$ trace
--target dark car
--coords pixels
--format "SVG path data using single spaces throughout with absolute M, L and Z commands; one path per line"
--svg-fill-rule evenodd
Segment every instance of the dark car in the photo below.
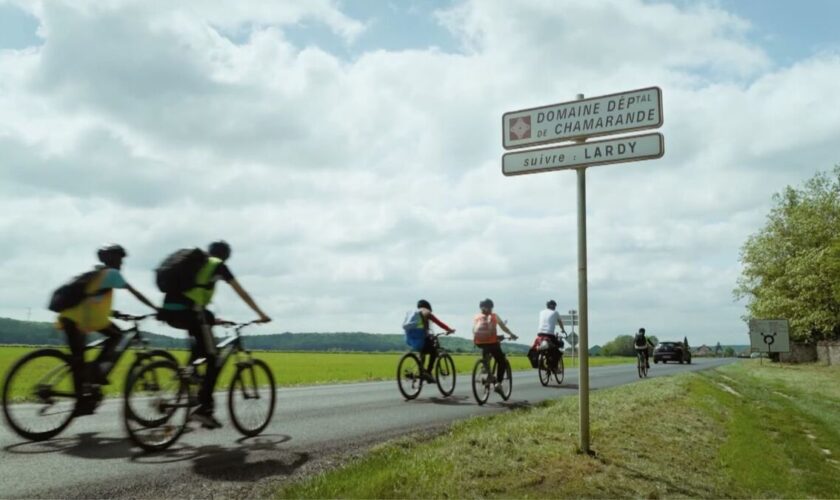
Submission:
M 666 363 L 670 361 L 675 362 L 691 364 L 691 354 L 684 346 L 682 342 L 660 342 L 656 347 L 654 351 L 654 363 Z

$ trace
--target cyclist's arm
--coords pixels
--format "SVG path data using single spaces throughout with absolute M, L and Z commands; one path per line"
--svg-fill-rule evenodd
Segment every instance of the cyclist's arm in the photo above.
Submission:
M 429 312 L 428 317 L 430 320 L 443 329 L 448 333 L 454 332 L 454 329 L 451 328 L 436 317 L 433 313 Z
M 158 310 L 158 307 L 156 306 L 143 295 L 142 293 L 135 289 L 126 282 L 125 288 L 131 293 L 140 301 L 154 310 Z
M 557 321 L 561 330 L 564 334 L 566 333 L 565 330 L 562 320 L 558 314 Z
M 518 338 L 507 326 L 505 322 L 503 321 L 497 316 L 497 325 L 512 338 L 514 339 L 514 340 Z
M 239 284 L 237 280 L 233 279 L 228 282 L 228 283 L 242 300 L 259 316 L 261 321 L 268 322 L 272 319 L 263 312 L 244 288 Z

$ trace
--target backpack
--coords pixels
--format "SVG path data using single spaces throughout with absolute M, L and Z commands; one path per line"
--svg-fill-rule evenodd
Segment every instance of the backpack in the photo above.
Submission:
M 419 309 L 407 312 L 403 321 L 403 329 L 405 333 L 406 344 L 410 346 L 413 349 L 418 350 L 422 349 L 425 342 L 426 333 L 424 325 L 423 318 Z
M 58 313 L 78 305 L 90 295 L 87 292 L 87 287 L 98 275 L 104 268 L 98 265 L 97 268 L 74 277 L 54 291 L 51 297 L 48 307 L 49 310 Z
M 497 320 L 495 314 L 487 316 L 483 314 L 478 314 L 474 319 L 473 331 L 475 344 L 490 344 L 498 342 L 497 336 L 496 325 Z
M 634 346 L 637 347 L 647 347 L 647 342 L 646 335 L 644 334 L 638 333 L 635 335 L 634 342 Z
M 156 283 L 160 291 L 166 293 L 180 293 L 188 291 L 195 286 L 197 274 L 207 262 L 209 257 L 204 251 L 198 248 L 181 249 L 171 254 L 155 269 Z

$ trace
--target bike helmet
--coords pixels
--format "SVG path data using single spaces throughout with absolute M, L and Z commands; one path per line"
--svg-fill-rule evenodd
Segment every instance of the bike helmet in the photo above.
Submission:
M 417 303 L 417 308 L 424 308 L 430 310 L 428 311 L 432 311 L 432 307 L 430 303 L 426 300 L 424 299 L 420 299 Z
M 550 309 L 555 309 L 557 304 L 552 298 L 552 300 L 550 300 L 546 303 L 546 307 Z
M 646 333 L 645 328 L 639 328 L 639 333 L 644 334 Z
M 127 254 L 123 247 L 118 244 L 113 243 L 104 245 L 98 249 L 97 254 L 99 261 L 107 266 L 117 266 Z
M 485 309 L 483 308 L 491 309 L 495 306 L 492 300 L 488 298 L 487 298 L 483 300 L 482 300 L 479 305 L 480 308 Z
M 209 255 L 220 259 L 223 261 L 227 260 L 231 254 L 231 248 L 229 244 L 223 240 L 220 240 L 213 242 L 209 245 L 208 250 Z

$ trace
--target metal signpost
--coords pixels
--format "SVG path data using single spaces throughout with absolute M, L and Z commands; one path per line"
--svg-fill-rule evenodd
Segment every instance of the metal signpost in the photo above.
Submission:
M 568 315 L 559 315 L 564 326 L 570 326 L 572 331 L 568 334 L 567 339 L 571 345 L 572 349 L 573 359 L 572 357 L 573 366 L 576 366 L 576 348 L 578 341 L 578 337 L 573 328 L 578 325 L 578 318 L 576 310 L 570 310 Z
M 585 453 L 590 453 L 589 404 L 588 315 L 587 249 L 586 242 L 586 194 L 585 171 L 590 166 L 658 158 L 664 155 L 664 137 L 659 133 L 638 135 L 586 143 L 589 138 L 661 127 L 663 122 L 661 89 L 656 86 L 586 99 L 580 93 L 574 101 L 508 112 L 502 116 L 503 147 L 508 150 L 531 147 L 565 141 L 573 141 L 577 144 L 504 154 L 502 158 L 502 171 L 504 175 L 521 175 L 555 170 L 572 169 L 577 170 L 578 272 L 578 282 L 580 359 L 579 382 L 580 414 L 580 449 Z

